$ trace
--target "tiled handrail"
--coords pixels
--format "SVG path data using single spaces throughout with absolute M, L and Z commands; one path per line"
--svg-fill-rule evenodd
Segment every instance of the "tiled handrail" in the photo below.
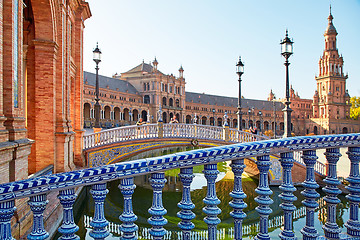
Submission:
M 193 139 L 191 138 L 219 141 L 225 141 L 233 143 L 238 142 L 246 142 L 270 139 L 268 137 L 254 134 L 234 129 L 230 129 L 226 126 L 222 127 L 211 126 L 207 125 L 189 124 L 175 123 L 177 124 L 163 124 L 162 122 L 155 124 L 146 124 L 135 126 L 137 125 L 121 127 L 105 130 L 100 132 L 87 135 L 83 137 L 84 145 L 84 149 L 102 146 L 108 144 L 120 142 L 144 139 L 165 138 L 186 138 Z
M 217 207 L 220 202 L 216 195 L 215 182 L 218 172 L 216 162 L 232 161 L 231 166 L 234 176 L 234 190 L 228 194 L 234 199 L 228 204 L 234 209 L 230 214 L 234 219 L 234 239 L 242 239 L 242 222 L 246 215 L 242 210 L 247 207 L 243 199 L 247 197 L 242 190 L 241 176 L 245 168 L 244 157 L 257 157 L 256 163 L 259 171 L 259 184 L 255 191 L 258 195 L 255 199 L 259 206 L 256 210 L 260 214 L 258 239 L 270 239 L 268 232 L 268 223 L 272 193 L 268 183 L 268 174 L 270 166 L 269 154 L 280 154 L 280 161 L 283 171 L 283 181 L 280 187 L 282 193 L 279 197 L 282 201 L 281 207 L 284 212 L 284 228 L 280 234 L 281 239 L 296 239 L 292 227 L 293 213 L 295 209 L 293 202 L 297 199 L 292 193 L 297 189 L 293 186 L 291 171 L 294 162 L 293 151 L 303 151 L 303 159 L 306 166 L 306 176 L 303 185 L 305 189 L 302 194 L 305 198 L 303 204 L 306 209 L 306 224 L 301 231 L 305 239 L 316 239 L 318 234 L 314 224 L 314 211 L 318 204 L 316 200 L 320 195 L 314 190 L 320 186 L 315 182 L 314 167 L 317 158 L 315 149 L 327 148 L 325 154 L 329 166 L 328 175 L 323 182 L 327 185 L 322 189 L 326 194 L 325 200 L 327 209 L 327 221 L 323 228 L 327 238 L 340 239 L 340 229 L 336 222 L 336 206 L 339 202 L 337 195 L 342 192 L 336 187 L 341 183 L 337 180 L 336 169 L 340 147 L 349 147 L 347 153 L 351 163 L 350 176 L 346 179 L 349 183 L 347 199 L 349 200 L 350 216 L 345 225 L 347 229 L 347 236 L 356 237 L 360 236 L 359 219 L 360 185 L 359 172 L 360 150 L 360 134 L 346 134 L 342 135 L 310 136 L 242 143 L 178 153 L 169 155 L 113 164 L 104 166 L 24 180 L 0 185 L 0 239 L 11 239 L 11 219 L 15 210 L 15 199 L 29 197 L 29 205 L 34 214 L 33 229 L 28 238 L 33 239 L 45 239 L 48 235 L 44 228 L 43 219 L 43 213 L 47 204 L 46 195 L 51 191 L 59 191 L 59 199 L 64 208 L 64 216 L 63 223 L 58 231 L 67 239 L 73 239 L 78 229 L 73 220 L 72 207 L 75 200 L 74 187 L 91 185 L 91 193 L 95 203 L 95 215 L 91 224 L 93 228 L 90 234 L 94 239 L 102 239 L 110 233 L 105 229 L 108 223 L 104 216 L 104 202 L 107 192 L 106 183 L 116 179 L 120 179 L 120 189 L 124 197 L 124 213 L 119 217 L 122 222 L 120 230 L 124 239 L 134 239 L 138 230 L 136 223 L 137 218 L 132 209 L 132 195 L 136 186 L 133 180 L 134 176 L 151 173 L 150 183 L 153 189 L 153 204 L 148 211 L 151 215 L 148 221 L 152 227 L 149 232 L 153 239 L 161 239 L 166 233 L 165 227 L 167 220 L 163 217 L 167 211 L 162 206 L 162 189 L 165 183 L 164 171 L 171 169 L 181 168 L 179 176 L 183 186 L 183 196 L 181 201 L 178 205 L 181 210 L 177 216 L 182 220 L 179 224 L 182 234 L 182 239 L 190 239 L 191 230 L 194 226 L 191 221 L 196 216 L 191 212 L 195 205 L 191 202 L 190 187 L 193 178 L 192 167 L 198 165 L 204 165 L 204 175 L 207 181 L 207 194 L 203 201 L 206 206 L 202 209 L 206 215 L 204 221 L 208 226 L 208 239 L 216 239 L 218 225 L 221 220 L 216 216 L 222 211 Z

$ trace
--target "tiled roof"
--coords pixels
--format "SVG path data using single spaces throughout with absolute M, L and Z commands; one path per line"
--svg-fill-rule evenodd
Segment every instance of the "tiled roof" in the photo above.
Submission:
M 235 107 L 236 109 L 238 102 L 238 98 L 229 97 L 212 95 L 202 93 L 186 92 L 186 102 L 190 102 L 202 104 L 207 104 L 221 106 L 231 107 Z M 247 99 L 243 98 L 242 101 L 242 108 L 244 109 L 253 107 L 258 110 L 272 110 L 273 108 L 273 102 L 271 101 L 261 100 Z M 284 108 L 284 104 L 280 102 L 275 102 L 276 110 L 278 110 Z
M 124 73 L 129 73 L 142 72 L 146 72 L 150 73 L 154 70 L 153 69 L 152 65 L 142 62 L 142 63 L 126 72 Z
M 108 88 L 112 90 L 127 93 L 125 92 L 132 94 L 138 94 L 138 92 L 135 87 L 126 81 L 114 78 L 99 75 L 99 87 L 104 89 Z M 95 87 L 96 81 L 96 74 L 84 71 L 84 85 L 87 82 L 88 85 L 93 86 Z

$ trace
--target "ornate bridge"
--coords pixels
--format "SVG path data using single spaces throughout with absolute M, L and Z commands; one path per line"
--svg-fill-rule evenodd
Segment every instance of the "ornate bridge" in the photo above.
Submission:
M 279 236 L 283 239 L 296 239 L 292 223 L 296 209 L 293 203 L 296 199 L 293 193 L 296 189 L 292 182 L 292 170 L 294 163 L 293 151 L 303 151 L 302 158 L 306 166 L 306 174 L 303 178 L 303 205 L 306 209 L 306 221 L 301 231 L 304 239 L 360 239 L 359 209 L 360 197 L 360 176 L 359 172 L 360 152 L 360 134 L 336 135 L 297 137 L 283 139 L 241 143 L 195 150 L 163 156 L 118 163 L 70 172 L 56 174 L 20 181 L 7 183 L 0 185 L 0 239 L 13 239 L 11 233 L 11 220 L 15 211 L 15 199 L 29 198 L 28 204 L 33 212 L 33 228 L 27 239 L 45 239 L 49 236 L 44 226 L 43 216 L 47 203 L 47 193 L 59 191 L 58 197 L 63 208 L 63 221 L 58 230 L 62 235 L 62 239 L 77 239 L 76 233 L 79 228 L 74 222 L 72 209 L 75 199 L 75 188 L 82 186 L 91 186 L 91 193 L 95 203 L 93 218 L 90 223 L 92 230 L 89 235 L 94 239 L 103 239 L 110 234 L 106 227 L 110 224 L 104 217 L 104 201 L 108 192 L 106 183 L 120 178 L 120 189 L 124 197 L 124 211 L 118 218 L 123 222 L 119 228 L 121 239 L 136 239 L 138 232 L 136 211 L 132 207 L 132 196 L 136 187 L 133 180 L 134 176 L 146 174 L 151 174 L 150 182 L 153 189 L 153 202 L 149 209 L 150 217 L 147 221 L 152 227 L 148 232 L 152 239 L 162 239 L 166 234 L 166 226 L 167 220 L 163 217 L 167 213 L 162 204 L 162 190 L 166 181 L 164 171 L 181 168 L 179 176 L 182 183 L 182 199 L 178 204 L 179 209 L 178 216 L 181 221 L 178 225 L 182 239 L 191 239 L 194 224 L 190 221 L 196 216 L 191 210 L 195 207 L 191 200 L 190 186 L 193 178 L 193 167 L 199 165 L 205 166 L 203 172 L 207 182 L 207 193 L 203 200 L 205 204 L 203 211 L 206 215 L 204 222 L 208 225 L 207 238 L 211 240 L 217 239 L 218 232 L 217 227 L 221 220 L 217 217 L 221 210 L 217 207 L 220 202 L 216 195 L 215 181 L 218 174 L 217 163 L 224 161 L 232 161 L 231 167 L 234 174 L 234 189 L 228 194 L 233 198 L 228 204 L 234 209 L 230 214 L 234 220 L 233 239 L 242 239 L 242 223 L 246 215 L 242 210 L 247 207 L 244 201 L 246 197 L 242 189 L 242 174 L 245 167 L 244 158 L 255 157 L 257 167 L 260 173 L 259 183 L 256 189 L 257 196 L 255 200 L 259 206 L 255 209 L 259 214 L 259 228 L 256 239 L 270 239 L 269 230 L 269 215 L 272 211 L 269 205 L 273 203 L 272 194 L 267 177 L 271 164 L 269 155 L 280 155 L 283 178 L 280 188 L 284 221 L 284 226 Z M 350 210 L 349 219 L 345 222 L 346 232 L 342 232 L 336 221 L 337 215 L 336 206 L 341 202 L 336 196 L 342 192 L 338 187 L 341 183 L 337 177 L 337 163 L 341 154 L 339 152 L 339 147 L 348 147 L 347 155 L 351 163 L 349 176 L 346 180 L 349 184 L 345 187 L 348 191 L 347 198 Z M 326 203 L 326 222 L 323 227 L 324 236 L 319 237 L 319 229 L 315 229 L 315 209 L 319 206 L 316 200 L 320 197 L 316 190 L 319 186 L 315 179 L 314 166 L 317 158 L 316 149 L 326 149 L 325 155 L 329 166 L 328 176 L 322 181 L 326 186 L 322 188 L 326 195 L 323 199 Z
M 267 136 L 254 134 L 230 128 L 227 126 L 220 127 L 204 125 L 190 124 L 165 124 L 159 122 L 156 124 L 148 124 L 137 126 L 130 126 L 115 128 L 88 135 L 84 137 L 84 153 L 88 167 L 95 167 L 115 163 L 128 158 L 139 153 L 156 149 L 170 147 L 192 146 L 203 147 L 211 147 L 225 145 L 242 142 L 252 142 L 269 139 Z M 272 164 L 269 171 L 269 175 L 271 184 L 279 184 L 282 179 L 282 173 L 279 160 L 279 156 L 271 156 L 270 160 Z M 248 166 L 247 171 L 253 174 L 259 174 L 255 164 L 256 158 L 246 158 L 245 161 Z M 294 157 L 296 164 L 296 169 L 300 168 L 303 173 L 305 165 L 301 158 L 301 152 L 295 152 Z M 324 176 L 326 172 L 326 168 L 324 164 L 317 161 L 315 165 L 315 171 L 318 176 Z
M 231 129 L 227 126 L 221 127 L 192 124 L 165 124 L 159 122 L 156 124 L 146 124 L 138 126 L 130 126 L 115 128 L 84 136 L 84 151 L 89 167 L 99 166 L 116 162 L 126 158 L 137 153 L 159 148 L 181 146 L 199 146 L 203 147 L 216 146 L 240 142 L 249 142 L 269 139 L 268 137 L 249 133 L 244 131 L 239 131 L 236 129 Z

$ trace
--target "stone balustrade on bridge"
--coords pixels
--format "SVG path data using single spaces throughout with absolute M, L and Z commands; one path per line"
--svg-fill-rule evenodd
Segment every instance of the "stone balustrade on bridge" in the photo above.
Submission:
M 283 225 L 279 237 L 283 239 L 296 239 L 293 223 L 296 208 L 293 203 L 298 199 L 293 193 L 296 189 L 292 182 L 292 170 L 295 162 L 293 151 L 302 152 L 302 158 L 307 170 L 303 177 L 303 206 L 306 210 L 306 219 L 300 232 L 304 239 L 359 239 L 360 235 L 359 209 L 360 193 L 359 163 L 360 159 L 360 134 L 344 134 L 342 135 L 309 136 L 241 143 L 177 153 L 168 155 L 112 164 L 69 172 L 54 174 L 0 185 L 0 239 L 12 239 L 11 223 L 16 210 L 15 203 L 17 199 L 29 198 L 28 203 L 33 214 L 33 227 L 27 239 L 46 239 L 49 235 L 42 218 L 48 202 L 47 195 L 55 191 L 59 192 L 58 197 L 63 208 L 63 223 L 58 229 L 63 239 L 76 239 L 79 228 L 74 222 L 73 207 L 76 197 L 75 188 L 83 186 L 91 186 L 90 192 L 94 200 L 94 214 L 89 224 L 91 228 L 90 237 L 94 239 L 103 239 L 110 234 L 108 228 L 109 222 L 105 219 L 104 204 L 108 191 L 107 183 L 119 179 L 120 183 L 119 187 L 124 198 L 123 213 L 118 216 L 122 223 L 119 228 L 121 239 L 135 239 L 139 234 L 136 211 L 132 206 L 132 199 L 135 187 L 134 176 L 150 174 L 150 183 L 153 190 L 153 202 L 148 211 L 150 215 L 148 222 L 152 227 L 148 231 L 149 239 L 164 239 L 167 233 L 166 228 L 167 219 L 163 216 L 168 214 L 162 203 L 163 194 L 162 190 L 166 181 L 164 172 L 173 169 L 180 169 L 179 177 L 182 183 L 182 200 L 178 203 L 179 211 L 177 215 L 180 221 L 178 225 L 182 239 L 191 240 L 193 225 L 192 220 L 196 216 L 192 211 L 194 204 L 191 200 L 190 188 L 193 178 L 193 166 L 204 165 L 203 171 L 207 184 L 207 192 L 203 199 L 205 216 L 204 221 L 208 228 L 206 236 L 211 240 L 217 239 L 220 220 L 218 216 L 222 210 L 218 207 L 220 200 L 216 194 L 215 180 L 218 174 L 217 162 L 230 161 L 234 177 L 234 187 L 228 194 L 233 198 L 228 204 L 234 210 L 229 214 L 234 218 L 233 239 L 242 239 L 243 233 L 242 223 L 246 216 L 244 209 L 246 205 L 244 201 L 246 197 L 242 189 L 242 176 L 245 166 L 244 159 L 254 157 L 259 171 L 259 182 L 255 190 L 258 195 L 255 199 L 258 205 L 258 225 L 256 239 L 271 239 L 269 233 L 272 198 L 273 193 L 269 186 L 268 175 L 271 166 L 270 155 L 279 155 L 283 176 L 280 191 L 281 207 L 283 211 Z M 348 192 L 346 196 L 350 214 L 344 225 L 346 229 L 343 233 L 336 220 L 339 213 L 336 208 L 340 201 L 337 197 L 341 192 L 337 175 L 338 162 L 340 155 L 339 148 L 348 147 L 347 155 L 350 161 L 350 173 L 345 187 Z M 320 229 L 316 228 L 314 211 L 320 205 L 317 201 L 320 196 L 317 190 L 320 184 L 325 186 L 321 189 L 325 194 L 324 200 L 326 205 L 325 223 L 322 227 L 325 236 L 320 236 Z M 325 156 L 329 167 L 326 178 L 316 182 L 314 168 L 317 158 L 316 149 L 325 149 Z

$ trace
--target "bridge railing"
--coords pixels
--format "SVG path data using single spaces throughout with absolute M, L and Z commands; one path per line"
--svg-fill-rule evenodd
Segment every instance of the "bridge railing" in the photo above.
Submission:
M 84 136 L 83 140 L 84 142 L 84 149 L 92 148 L 118 142 L 138 140 L 141 139 L 166 138 L 178 138 L 201 139 L 231 142 L 248 142 L 269 139 L 268 137 L 228 128 L 229 127 L 219 127 L 206 125 L 190 124 L 184 124 L 180 123 L 174 124 L 168 124 L 158 123 L 156 124 L 146 124 L 138 126 L 135 125 L 131 126 L 127 126 L 110 129 Z
M 324 199 L 326 203 L 326 223 L 322 226 L 326 239 L 358 239 L 360 235 L 359 209 L 360 197 L 360 175 L 359 171 L 360 153 L 360 134 L 345 134 L 341 135 L 310 136 L 242 143 L 189 151 L 169 155 L 113 164 L 70 172 L 54 174 L 0 185 L 0 239 L 11 239 L 11 219 L 14 215 L 16 199 L 29 198 L 28 204 L 33 212 L 33 228 L 27 239 L 45 239 L 49 236 L 44 227 L 43 216 L 47 203 L 47 193 L 54 191 L 59 191 L 58 197 L 63 208 L 63 223 L 58 229 L 63 239 L 75 239 L 78 228 L 74 222 L 73 215 L 73 205 L 76 197 L 74 188 L 81 186 L 91 186 L 91 194 L 95 202 L 94 215 L 90 225 L 92 229 L 89 235 L 94 239 L 103 239 L 110 234 L 106 227 L 110 223 L 105 219 L 104 204 L 107 193 L 107 183 L 116 179 L 120 179 L 119 187 L 124 198 L 123 212 L 119 217 L 122 223 L 119 229 L 123 239 L 135 239 L 138 233 L 137 218 L 132 207 L 132 199 L 135 187 L 134 177 L 139 175 L 150 174 L 150 183 L 153 189 L 153 202 L 149 209 L 150 217 L 147 222 L 152 226 L 149 232 L 152 239 L 162 239 L 166 234 L 165 226 L 167 221 L 164 217 L 167 212 L 162 203 L 162 190 L 166 181 L 164 171 L 181 168 L 179 176 L 182 183 L 182 200 L 178 203 L 179 211 L 177 215 L 180 220 L 178 224 L 182 239 L 190 239 L 194 225 L 191 221 L 196 216 L 191 210 L 195 207 L 191 200 L 190 186 L 193 179 L 193 166 L 204 165 L 203 173 L 207 183 L 207 193 L 203 200 L 205 204 L 203 211 L 206 215 L 204 222 L 208 225 L 207 238 L 212 240 L 217 238 L 217 226 L 221 221 L 218 217 L 221 211 L 218 207 L 220 201 L 216 195 L 215 181 L 219 172 L 217 168 L 217 162 L 231 161 L 231 168 L 234 174 L 234 189 L 228 194 L 234 199 L 228 203 L 234 209 L 230 214 L 234 219 L 233 239 L 242 239 L 242 223 L 246 215 L 243 210 L 247 207 L 244 201 L 246 196 L 242 189 L 242 174 L 245 168 L 244 157 L 256 157 L 256 164 L 259 171 L 259 183 L 255 191 L 258 195 L 255 199 L 259 206 L 255 209 L 259 214 L 257 239 L 270 239 L 269 230 L 269 216 L 272 211 L 270 205 L 274 202 L 271 198 L 273 191 L 269 188 L 268 175 L 271 163 L 269 155 L 280 154 L 280 161 L 283 175 L 283 179 L 280 188 L 282 192 L 279 196 L 282 202 L 280 206 L 283 210 L 284 226 L 279 236 L 283 239 L 296 239 L 293 224 L 296 197 L 293 193 L 296 189 L 292 183 L 292 169 L 294 161 L 293 151 L 302 151 L 302 158 L 306 167 L 303 185 L 304 189 L 301 193 L 304 197 L 303 205 L 306 209 L 306 220 L 301 231 L 304 239 L 318 239 L 320 229 L 316 229 L 314 212 L 318 205 L 317 200 L 320 195 L 315 191 L 319 186 L 315 179 L 314 166 L 317 158 L 316 149 L 326 149 L 325 154 L 328 166 L 328 174 L 322 182 L 326 185 L 322 189 L 326 195 Z M 337 176 L 337 163 L 341 155 L 339 148 L 348 147 L 347 155 L 350 161 L 350 174 L 347 180 L 347 197 L 350 215 L 345 224 L 346 232 L 341 234 L 341 230 L 336 221 L 338 212 L 335 207 L 341 202 L 337 197 L 341 192 L 337 185 L 341 184 Z

